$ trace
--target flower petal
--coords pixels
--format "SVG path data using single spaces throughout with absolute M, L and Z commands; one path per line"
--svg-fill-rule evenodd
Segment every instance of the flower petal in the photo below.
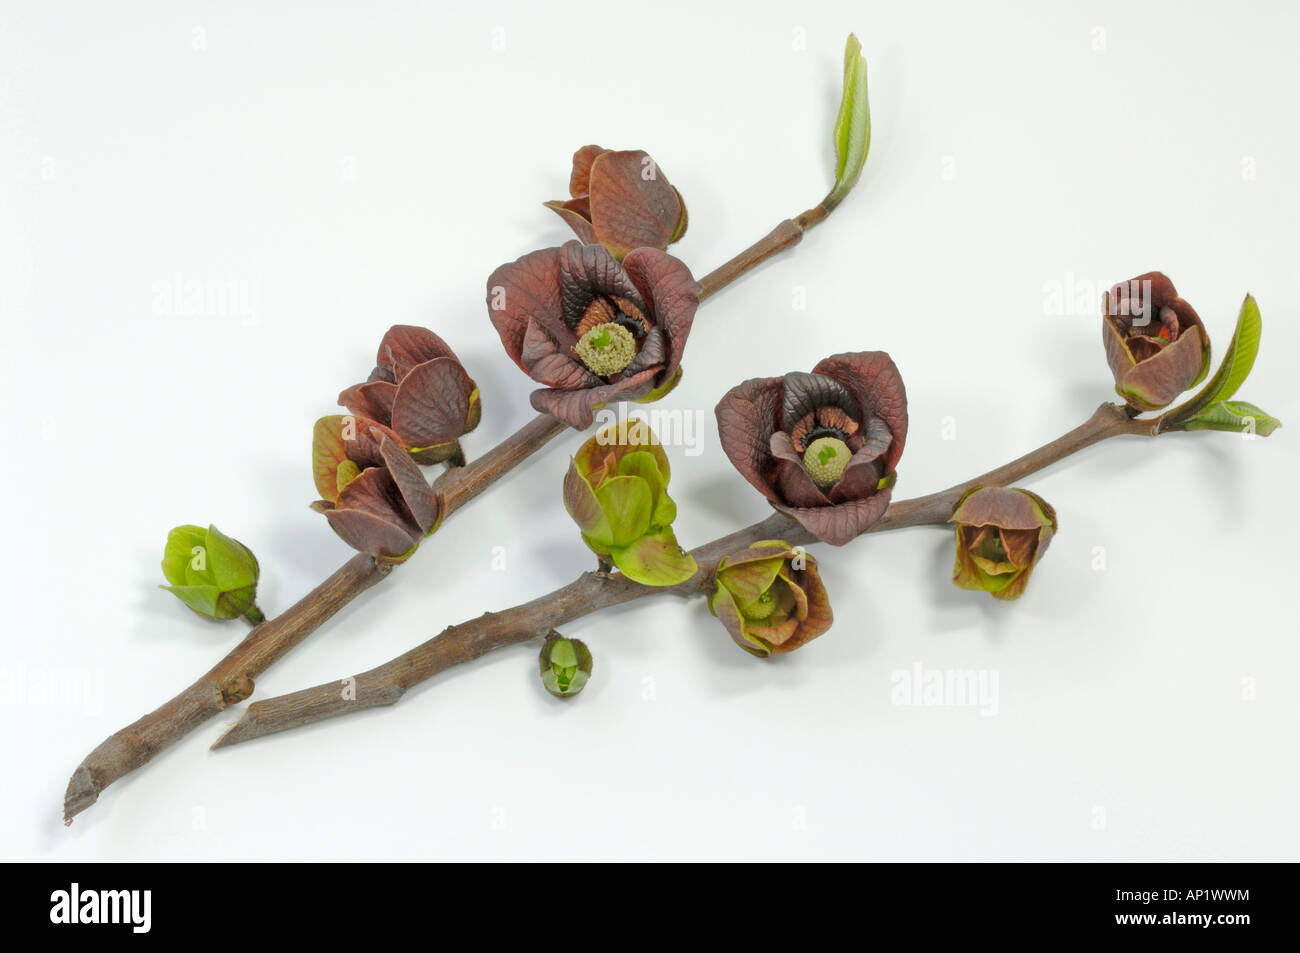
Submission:
M 619 151 L 600 154 L 592 162 L 589 180 L 591 220 L 598 239 L 616 258 L 622 258 L 634 249 L 647 247 L 664 250 L 679 230 L 684 212 L 680 196 L 644 151 Z
M 790 372 L 783 377 L 783 397 L 779 427 L 788 432 L 804 417 L 823 407 L 832 406 L 841 408 L 859 425 L 863 419 L 863 410 L 859 407 L 858 402 L 845 386 L 833 378 L 822 374 L 799 372 Z
M 559 249 L 559 283 L 561 298 L 561 309 L 552 315 L 558 315 L 570 330 L 576 329 L 587 309 L 598 295 L 627 298 L 643 313 L 648 310 L 645 299 L 632 280 L 607 249 L 600 245 L 585 245 L 574 241 L 567 243 Z
M 777 486 L 780 492 L 781 502 L 794 507 L 814 507 L 827 505 L 831 502 L 824 491 L 817 485 L 802 463 L 794 463 L 782 458 L 777 467 Z
M 558 389 L 573 390 L 596 386 L 602 383 L 601 379 L 582 364 L 571 349 L 576 339 L 566 327 L 553 334 L 551 330 L 533 321 L 529 325 L 524 337 L 521 364 L 531 378 L 539 382 Z
M 478 389 L 457 359 L 443 357 L 413 367 L 398 387 L 393 407 L 392 425 L 402 442 L 413 452 L 426 448 L 452 443 L 468 430 L 473 395 Z
M 761 658 L 765 658 L 771 655 L 771 649 L 759 640 L 749 637 L 745 631 L 745 623 L 731 594 L 725 587 L 719 586 L 709 600 L 709 606 L 714 615 L 721 621 L 733 639 L 739 646 L 752 654 Z
M 1125 369 L 1117 376 L 1116 391 L 1141 410 L 1156 410 L 1167 406 L 1203 376 L 1208 354 L 1202 329 L 1194 325 L 1156 354 Z
M 590 220 L 590 203 L 586 196 L 565 201 L 548 201 L 543 204 L 554 211 L 565 221 L 584 244 L 595 244 L 599 241 Z
M 615 547 L 611 552 L 611 557 L 616 566 L 628 577 L 644 585 L 655 586 L 670 586 L 684 582 L 696 574 L 698 567 L 694 559 L 679 546 L 671 527 L 664 527 L 656 533 L 642 536 L 627 547 Z
M 340 393 L 337 402 L 348 409 L 350 413 L 369 418 L 387 425 L 391 425 L 393 402 L 397 392 L 397 385 L 383 380 L 375 380 L 361 384 L 353 385 Z
M 770 501 L 779 501 L 775 486 L 775 468 L 769 442 L 777 429 L 777 414 L 781 402 L 782 378 L 753 378 L 735 386 L 722 397 L 715 409 L 720 442 L 728 458 L 743 477 Z
M 530 253 L 513 262 L 498 267 L 487 280 L 487 301 L 490 318 L 509 356 L 527 373 L 528 369 L 522 362 L 524 340 L 530 321 L 557 320 L 561 310 L 560 287 L 560 264 L 561 248 L 547 248 Z
M 575 461 L 571 460 L 563 485 L 563 497 L 566 510 L 578 526 L 586 542 L 598 553 L 607 554 L 614 538 L 612 527 L 588 481 L 581 475 Z
M 419 467 L 404 448 L 392 439 L 384 438 L 381 444 L 381 452 L 390 477 L 410 517 L 422 535 L 428 534 L 438 521 L 439 502 L 423 475 Z
M 384 334 L 379 346 L 376 361 L 377 366 L 393 368 L 401 367 L 410 368 L 438 358 L 450 358 L 455 360 L 455 354 L 442 338 L 427 328 L 408 325 L 394 325 Z M 400 384 L 400 374 L 397 379 Z
M 949 521 L 963 525 L 977 527 L 989 525 L 1005 529 L 1038 529 L 1044 526 L 1055 526 L 1055 513 L 1052 507 L 1035 494 L 1014 487 L 984 486 L 968 491 L 956 504 Z
M 891 490 L 884 488 L 871 497 L 828 506 L 800 508 L 774 503 L 776 508 L 795 519 L 811 533 L 820 540 L 836 546 L 844 545 L 869 528 L 883 515 L 889 504 Z
M 594 491 L 602 511 L 608 520 L 612 531 L 612 547 L 626 547 L 649 531 L 653 506 L 651 488 L 644 480 L 634 476 L 619 476 L 607 480 Z
M 575 198 L 587 195 L 590 190 L 589 186 L 593 164 L 599 156 L 611 150 L 592 144 L 588 144 L 575 151 L 572 160 L 572 167 L 569 188 L 571 196 Z
M 326 510 L 325 515 L 332 529 L 351 547 L 375 557 L 395 558 L 405 555 L 418 543 L 418 538 L 412 536 L 402 527 L 370 512 L 346 509 Z
M 868 419 L 872 415 L 880 417 L 888 427 L 893 437 L 892 445 L 883 458 L 882 471 L 887 474 L 893 472 L 903 451 L 908 430 L 907 400 L 903 381 L 895 364 L 886 352 L 852 352 L 837 354 L 820 361 L 813 369 L 813 373 L 832 377 L 846 387 L 857 401 L 861 409 L 859 419 Z
M 699 303 L 700 287 L 685 264 L 675 257 L 653 248 L 639 248 L 627 255 L 622 265 L 631 280 L 650 304 L 655 323 L 664 331 L 668 340 L 668 354 L 656 384 L 663 385 L 675 373 L 680 363 Z
M 591 426 L 594 421 L 594 408 L 616 399 L 632 401 L 645 396 L 653 387 L 657 371 L 650 369 L 632 377 L 627 377 L 603 386 L 579 390 L 546 389 L 533 391 L 529 400 L 536 410 L 556 417 L 575 429 L 583 430 Z
M 373 467 L 383 464 L 379 452 L 379 442 L 372 434 L 375 429 L 393 436 L 392 431 L 375 421 L 361 416 L 345 415 L 329 415 L 319 419 L 313 427 L 313 476 L 316 488 L 321 497 L 330 502 L 338 501 L 338 467 L 346 460 L 351 460 L 362 467 Z

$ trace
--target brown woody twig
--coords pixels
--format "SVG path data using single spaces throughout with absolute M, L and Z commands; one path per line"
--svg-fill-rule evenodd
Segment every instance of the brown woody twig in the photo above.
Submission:
M 573 620 L 599 610 L 655 594 L 706 595 L 712 587 L 717 564 L 725 556 L 763 539 L 781 539 L 793 545 L 806 545 L 816 541 L 799 523 L 779 512 L 755 524 L 691 551 L 700 569 L 691 579 L 671 587 L 647 587 L 618 574 L 588 572 L 553 592 L 523 604 L 446 628 L 438 635 L 394 659 L 357 676 L 253 703 L 212 748 L 219 748 L 361 710 L 395 704 L 411 687 L 457 664 L 472 660 L 498 648 L 532 640 Z M 967 490 L 979 485 L 1007 485 L 1106 438 L 1125 434 L 1155 436 L 1157 421 L 1130 418 L 1121 406 L 1104 402 L 1085 423 L 1057 439 L 1001 467 L 937 493 L 893 503 L 867 533 L 947 522 L 956 503 Z
M 65 792 L 64 817 L 65 824 L 94 803 L 106 787 L 143 764 L 231 704 L 244 700 L 253 692 L 253 680 L 359 594 L 383 579 L 392 568 L 363 555 L 354 557 L 281 616 L 261 623 L 213 669 L 171 700 L 109 737 L 92 751 L 74 771 Z M 441 499 L 444 519 L 500 479 L 565 429 L 565 425 L 549 415 L 540 415 L 471 464 L 447 471 L 432 484 Z M 825 219 L 829 213 L 821 204 L 794 219 L 784 221 L 761 240 L 699 281 L 701 302 L 774 255 L 798 243 L 806 231 Z

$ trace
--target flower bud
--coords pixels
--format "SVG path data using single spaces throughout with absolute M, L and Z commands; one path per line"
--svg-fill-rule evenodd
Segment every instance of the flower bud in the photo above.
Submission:
M 984 591 L 1001 600 L 1014 600 L 1023 593 L 1035 564 L 1045 551 L 1058 526 L 1054 509 L 1036 494 L 1018 488 L 980 487 L 967 492 L 955 507 L 949 522 L 956 524 L 956 560 L 954 570 L 954 584 L 961 588 Z
M 709 601 L 710 610 L 722 621 L 738 645 L 757 656 L 762 657 L 793 651 L 830 629 L 833 619 L 830 603 L 812 557 L 780 539 L 756 542 L 747 549 L 725 557 L 718 563 L 716 588 Z
M 566 638 L 553 629 L 545 641 L 539 656 L 539 666 L 542 682 L 547 691 L 558 697 L 573 697 L 581 691 L 591 675 L 593 662 L 591 653 L 585 644 L 579 640 Z
M 221 533 L 214 525 L 206 529 L 193 525 L 182 525 L 169 531 L 161 566 L 168 585 L 159 587 L 171 592 L 197 614 L 208 618 L 224 620 L 246 615 L 253 622 L 261 621 L 261 614 L 254 603 L 259 575 L 259 565 L 254 555 L 238 541 Z
M 647 586 L 673 586 L 690 578 L 698 568 L 693 558 L 679 547 L 671 526 L 676 516 L 676 505 L 666 492 L 670 473 L 668 458 L 653 431 L 640 419 L 628 419 L 604 428 L 582 446 L 572 461 L 564 482 L 564 505 L 579 527 L 584 541 L 596 554 L 606 558 L 630 578 Z
M 1117 392 L 1132 407 L 1141 411 L 1162 409 L 1204 377 L 1209 368 L 1210 342 L 1200 319 L 1191 305 L 1179 296 L 1172 282 L 1163 273 L 1151 272 L 1115 286 L 1103 298 L 1103 341 L 1108 362 L 1115 379 Z
M 588 144 L 574 153 L 570 183 L 570 199 L 545 202 L 569 225 L 584 244 L 603 244 L 618 261 L 635 249 L 645 247 L 663 250 L 683 236 L 688 224 L 687 212 L 679 192 L 671 185 L 652 159 L 643 151 L 615 151 Z

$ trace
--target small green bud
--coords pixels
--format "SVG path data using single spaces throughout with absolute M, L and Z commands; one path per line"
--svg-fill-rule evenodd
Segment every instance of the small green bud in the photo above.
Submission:
M 804 466 L 819 488 L 824 489 L 834 485 L 844 473 L 852 454 L 844 441 L 834 437 L 822 437 L 813 441 L 806 449 L 804 455 Z
M 539 668 L 543 684 L 547 691 L 558 697 L 572 697 L 581 691 L 589 679 L 592 669 L 592 655 L 584 643 L 578 640 L 565 638 L 553 629 L 543 646 L 539 656 Z
M 574 349 L 581 360 L 592 372 L 602 377 L 609 377 L 625 369 L 635 357 L 637 352 L 635 338 L 627 328 L 612 322 L 596 325 L 581 336 Z
M 222 620 L 245 616 L 255 624 L 263 619 L 255 603 L 256 591 L 260 570 L 255 556 L 238 541 L 221 533 L 214 525 L 206 528 L 185 524 L 170 530 L 161 566 L 168 585 L 159 587 L 171 592 L 197 614 L 209 618 Z

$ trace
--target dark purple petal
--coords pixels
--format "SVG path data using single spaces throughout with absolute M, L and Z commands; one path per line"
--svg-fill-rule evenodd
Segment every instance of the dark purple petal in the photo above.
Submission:
M 532 252 L 511 263 L 498 267 L 488 279 L 487 301 L 490 318 L 509 356 L 527 373 L 528 369 L 522 362 L 524 341 L 530 321 L 536 320 L 544 324 L 558 319 L 561 307 L 560 292 L 560 248 L 549 248 Z
M 629 298 L 643 313 L 648 310 L 643 297 L 624 270 L 607 249 L 600 245 L 585 245 L 571 241 L 560 248 L 559 281 L 562 307 L 556 313 L 570 330 L 576 329 L 587 309 L 598 295 Z
M 892 435 L 892 444 L 883 458 L 882 469 L 886 475 L 894 470 L 904 448 L 908 426 L 907 403 L 904 384 L 896 366 L 886 352 L 850 352 L 834 355 L 823 360 L 814 367 L 813 372 L 831 377 L 843 384 L 853 396 L 861 409 L 859 420 L 876 416 L 882 419 Z
M 776 419 L 781 400 L 781 378 L 756 378 L 745 381 L 728 391 L 715 408 L 720 442 L 726 455 L 742 476 L 772 502 L 778 502 L 779 498 L 774 485 L 773 460 L 769 443 L 777 425 Z
M 437 522 L 439 508 L 437 499 L 418 466 L 407 451 L 393 440 L 386 438 L 381 442 L 381 454 L 393 483 L 405 506 L 404 516 L 408 516 L 423 535 Z
M 471 401 L 476 385 L 457 360 L 443 357 L 421 364 L 411 370 L 398 387 L 393 407 L 392 426 L 405 445 L 414 450 L 446 444 L 456 440 L 467 431 Z
M 434 359 L 447 357 L 455 359 L 455 354 L 442 338 L 427 328 L 407 325 L 393 325 L 381 339 L 375 365 L 382 367 L 386 366 L 395 369 L 407 369 Z M 396 380 L 400 381 L 401 373 L 396 373 Z
M 775 504 L 778 509 L 795 519 L 817 538 L 832 545 L 842 546 L 866 530 L 880 518 L 888 507 L 891 491 L 887 488 L 866 499 L 845 502 L 837 505 L 807 508 L 792 507 L 780 504 Z
M 383 380 L 375 380 L 362 384 L 354 385 L 339 393 L 338 403 L 348 409 L 352 414 L 367 417 L 391 427 L 393 401 L 397 392 L 397 385 Z
M 616 400 L 636 400 L 646 395 L 654 385 L 655 370 L 651 369 L 634 376 L 600 386 L 578 390 L 545 389 L 533 391 L 530 397 L 531 405 L 540 412 L 550 414 L 576 429 L 582 430 L 593 425 L 595 407 Z
M 651 248 L 639 248 L 627 255 L 622 265 L 631 280 L 650 304 L 655 323 L 666 333 L 669 345 L 667 359 L 656 382 L 661 385 L 666 383 L 679 366 L 699 302 L 699 286 L 684 263 L 667 253 Z
M 790 372 L 783 379 L 783 399 L 779 424 L 782 429 L 788 431 L 804 417 L 822 407 L 833 406 L 841 408 L 856 422 L 862 422 L 862 412 L 853 396 L 841 383 L 825 375 L 800 372 Z

